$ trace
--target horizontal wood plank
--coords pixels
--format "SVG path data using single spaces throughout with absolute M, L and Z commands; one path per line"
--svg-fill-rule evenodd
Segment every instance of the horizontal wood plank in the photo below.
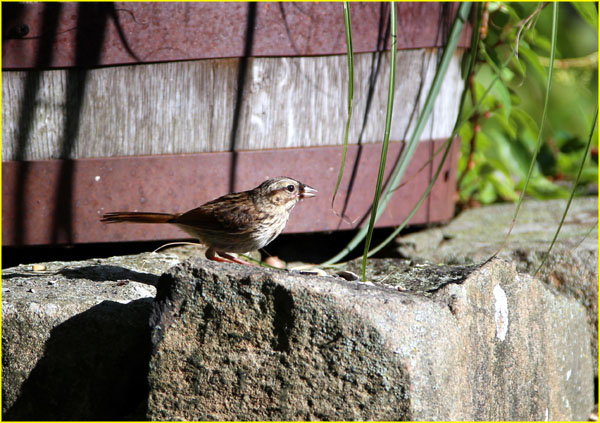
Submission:
M 4 2 L 2 6 L 3 18 L 3 48 L 2 64 L 4 69 L 43 68 L 63 68 L 73 66 L 104 66 L 108 65 L 215 58 L 329 55 L 346 53 L 345 30 L 342 4 L 338 2 L 224 2 L 25 2 Z M 457 10 L 457 3 L 400 3 L 396 4 L 398 14 L 398 49 L 440 47 L 444 45 L 448 30 Z M 356 53 L 384 50 L 384 35 L 389 22 L 389 3 L 354 2 L 350 6 L 354 38 L 353 46 Z M 460 40 L 461 47 L 469 47 L 470 27 L 466 25 Z
M 228 192 L 250 189 L 269 177 L 289 175 L 319 190 L 317 197 L 304 201 L 295 208 L 285 232 L 331 231 L 355 228 L 363 223 L 368 215 L 377 176 L 381 144 L 349 147 L 346 169 L 334 209 L 330 206 L 342 152 L 342 147 L 321 147 L 228 153 L 206 153 L 183 155 L 40 161 L 2 163 L 2 245 L 30 245 L 130 241 L 187 238 L 186 234 L 171 225 L 101 224 L 100 219 L 103 213 L 114 211 L 184 212 Z M 405 176 L 407 184 L 397 190 L 377 226 L 392 226 L 401 223 L 427 187 L 434 169 L 431 162 L 419 171 L 443 141 L 420 142 Z M 455 142 L 450 157 L 430 196 L 412 219 L 412 223 L 438 222 L 451 218 L 454 211 L 456 172 L 459 143 Z M 401 150 L 403 143 L 395 142 L 390 144 L 388 175 Z M 339 215 L 343 210 L 347 217 L 344 221 Z
M 2 89 L 2 161 L 13 161 L 193 153 L 342 145 L 344 135 L 348 78 L 346 56 L 324 56 L 206 60 L 104 68 L 37 71 L 4 71 Z M 355 55 L 355 100 L 349 140 L 351 144 L 380 142 L 383 138 L 389 74 L 389 54 L 372 54 Z M 391 140 L 408 139 L 432 81 L 440 51 L 436 48 L 398 51 L 398 67 Z M 453 58 L 430 119 L 422 135 L 422 140 L 442 138 L 450 135 L 457 115 L 458 103 L 463 84 L 460 75 L 461 49 Z M 238 90 L 238 81 L 243 81 L 243 90 Z

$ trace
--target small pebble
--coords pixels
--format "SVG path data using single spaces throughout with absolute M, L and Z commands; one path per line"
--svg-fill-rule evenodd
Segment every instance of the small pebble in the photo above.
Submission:
M 281 269 L 285 268 L 285 263 L 280 259 L 276 256 L 269 256 L 263 261 L 268 265 L 277 268 Z
M 35 293 L 35 290 L 32 288 L 31 288 L 26 292 Z
M 48 285 L 52 285 L 51 286 L 56 284 L 56 281 L 52 280 L 50 281 L 48 281 Z
M 334 274 L 346 280 L 350 281 L 354 281 L 359 280 L 359 276 L 356 274 L 352 272 L 343 270 L 344 271 L 339 271 Z

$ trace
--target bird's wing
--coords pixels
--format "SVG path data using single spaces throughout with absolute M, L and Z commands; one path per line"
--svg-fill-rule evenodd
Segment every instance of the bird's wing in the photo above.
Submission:
M 251 200 L 245 193 L 234 193 L 226 195 L 180 215 L 171 222 L 209 230 L 235 232 L 246 232 L 252 228 L 252 222 L 255 211 L 254 203 Z

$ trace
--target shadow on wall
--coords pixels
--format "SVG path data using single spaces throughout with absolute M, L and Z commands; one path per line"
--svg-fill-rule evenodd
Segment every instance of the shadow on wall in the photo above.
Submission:
M 63 242 L 70 243 L 73 238 L 71 223 L 72 217 L 73 162 L 71 158 L 78 135 L 89 68 L 99 64 L 108 21 L 113 21 L 125 50 L 138 61 L 137 57 L 128 44 L 118 18 L 114 3 L 80 3 L 77 10 L 75 61 L 76 66 L 68 70 L 66 90 L 67 102 L 65 108 L 65 126 L 61 136 L 59 159 L 62 159 L 59 179 L 54 195 L 56 206 L 54 210 L 52 236 L 52 243 Z M 31 139 L 37 98 L 44 71 L 52 65 L 58 25 L 63 7 L 60 3 L 48 3 L 43 6 L 41 35 L 34 37 L 39 39 L 35 68 L 27 72 L 23 97 L 20 103 L 16 152 L 16 161 L 23 162 Z M 27 39 L 28 27 L 20 22 L 27 6 L 21 3 L 2 3 L 3 44 L 8 39 Z M 24 221 L 26 209 L 25 189 L 28 177 L 28 165 L 26 161 L 19 169 L 17 193 L 13 200 L 17 218 L 15 223 L 17 238 L 15 244 L 20 245 L 26 237 Z

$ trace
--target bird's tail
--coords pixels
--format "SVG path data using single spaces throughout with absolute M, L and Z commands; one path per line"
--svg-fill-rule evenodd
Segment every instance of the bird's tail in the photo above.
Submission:
M 146 212 L 111 212 L 103 215 L 101 222 L 108 223 L 118 223 L 122 222 L 139 223 L 171 223 L 172 219 L 178 216 L 178 214 Z

